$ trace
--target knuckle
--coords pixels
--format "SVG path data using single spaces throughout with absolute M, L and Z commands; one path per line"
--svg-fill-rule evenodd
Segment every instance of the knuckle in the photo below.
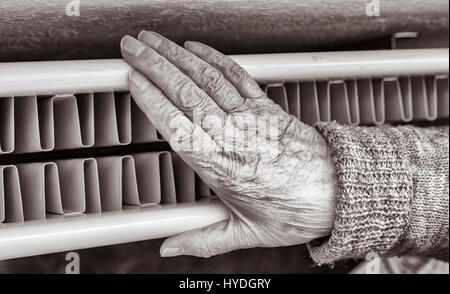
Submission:
M 176 45 L 169 44 L 169 45 L 164 48 L 165 51 L 168 59 L 172 60 L 176 60 L 180 59 L 182 53 L 181 48 L 180 48 Z
M 153 66 L 158 66 L 162 64 L 163 64 L 164 61 L 160 55 L 155 54 L 154 55 L 152 50 L 146 49 L 142 55 L 142 61 L 144 65 L 148 67 Z
M 244 83 L 247 77 L 247 74 L 243 68 L 237 64 L 233 62 L 230 66 L 226 68 L 226 71 L 229 76 L 233 77 L 234 81 L 238 83 Z
M 191 95 L 191 94 L 194 90 L 193 91 L 194 85 L 189 80 L 182 78 L 180 78 L 175 81 L 174 85 L 176 93 L 178 96 L 182 96 Z
M 223 66 L 226 64 L 226 57 L 218 52 L 214 51 L 210 52 L 207 52 L 210 54 L 208 55 L 211 63 L 216 64 L 222 67 Z M 211 50 L 210 48 L 209 50 Z
M 220 89 L 224 87 L 225 81 L 223 74 L 213 68 L 207 67 L 204 68 L 204 69 L 200 71 L 200 75 L 199 79 L 206 90 L 210 92 L 215 92 L 220 91 Z
M 177 99 L 183 107 L 185 107 L 189 108 L 194 107 L 200 104 L 201 102 L 202 96 L 199 90 L 196 85 L 191 82 L 184 79 L 181 79 L 181 80 L 177 82 L 177 86 L 176 94 L 178 99 Z

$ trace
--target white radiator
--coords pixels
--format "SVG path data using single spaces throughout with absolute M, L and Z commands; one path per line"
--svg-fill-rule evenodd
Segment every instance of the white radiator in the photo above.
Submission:
M 167 150 L 143 151 L 117 154 L 113 146 L 160 145 L 165 146 L 156 130 L 137 107 L 127 91 L 127 74 L 130 67 L 122 60 L 79 60 L 66 61 L 0 63 L 0 259 L 5 259 L 164 237 L 217 222 L 229 218 L 227 209 L 214 197 L 213 193 L 177 155 Z M 393 122 L 448 120 L 449 114 L 448 73 L 449 49 L 409 49 L 402 50 L 246 55 L 231 56 L 258 81 L 269 96 L 287 111 L 308 124 L 320 121 L 338 120 L 343 123 L 372 125 Z

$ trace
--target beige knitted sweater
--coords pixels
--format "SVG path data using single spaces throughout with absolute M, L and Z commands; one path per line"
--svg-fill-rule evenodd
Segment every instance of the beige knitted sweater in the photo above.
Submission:
M 333 263 L 346 258 L 364 258 L 371 252 L 386 256 L 405 255 L 415 255 L 430 256 L 448 260 L 449 228 L 449 126 L 423 128 L 410 126 L 390 127 L 366 127 L 346 126 L 333 123 L 318 123 L 315 128 L 323 135 L 330 147 L 336 170 L 338 185 L 335 225 L 330 237 L 308 243 L 311 256 L 317 264 Z

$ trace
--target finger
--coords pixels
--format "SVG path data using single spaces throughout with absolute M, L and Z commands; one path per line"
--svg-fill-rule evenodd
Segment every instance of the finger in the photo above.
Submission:
M 193 129 L 191 121 L 185 117 L 184 113 L 179 110 L 165 95 L 162 91 L 146 78 L 144 75 L 137 71 L 132 69 L 129 74 L 130 92 L 136 103 L 143 112 L 149 119 L 167 142 L 170 142 L 171 134 L 176 130 L 171 130 L 171 125 L 174 125 L 174 121 L 181 121 L 185 122 L 185 129 Z
M 173 150 L 179 153 L 188 164 L 195 170 L 213 165 L 217 166 L 221 163 L 218 161 L 221 150 L 214 140 L 199 126 L 195 124 L 190 120 L 166 97 L 164 93 L 151 82 L 141 73 L 132 69 L 129 74 L 130 91 L 136 103 L 139 107 L 150 120 L 167 142 L 169 142 Z
M 237 90 L 224 76 L 221 72 L 200 58 L 166 38 L 154 32 L 142 31 L 139 35 L 138 39 L 144 42 L 151 47 L 184 72 L 218 104 L 225 112 L 230 112 L 244 104 L 244 99 Z
M 130 36 L 125 36 L 121 41 L 122 54 L 125 60 L 133 67 L 137 69 L 149 79 L 184 113 L 192 120 L 195 108 L 201 114 L 213 114 L 223 119 L 225 114 L 209 96 L 201 89 L 188 77 L 175 66 L 149 46 L 142 42 Z
M 213 48 L 199 42 L 191 41 L 187 41 L 184 46 L 188 50 L 204 60 L 216 68 L 224 74 L 225 78 L 229 80 L 236 88 L 244 98 L 256 99 L 262 97 L 266 97 L 265 93 L 261 89 L 254 79 L 239 65 L 229 57 L 221 53 Z
M 252 247 L 252 245 L 245 241 L 244 236 L 238 232 L 240 232 L 236 222 L 232 219 L 220 222 L 219 222 L 204 228 L 185 232 L 165 240 L 160 249 L 160 253 L 162 257 L 170 257 L 182 255 L 190 255 L 205 258 L 235 250 Z

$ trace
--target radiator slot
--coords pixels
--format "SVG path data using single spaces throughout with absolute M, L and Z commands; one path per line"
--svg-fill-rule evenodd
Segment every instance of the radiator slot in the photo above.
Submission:
M 204 182 L 196 173 L 195 178 L 195 187 L 196 199 L 200 198 L 201 197 L 210 197 L 215 194 L 214 193 Z
M 0 154 L 5 153 L 11 153 L 14 149 L 14 99 L 11 97 L 7 97 L 0 99 Z
M 142 112 L 134 101 L 132 101 L 131 104 L 132 133 L 132 143 L 141 143 L 162 141 L 162 137 L 159 134 L 154 126 L 144 113 Z
M 271 84 L 265 85 L 264 90 L 267 96 L 269 97 L 283 109 L 284 111 L 289 112 L 289 105 L 286 87 L 284 84 L 280 83 L 275 83 L 277 84 Z
M 108 93 L 95 93 L 94 104 L 95 116 L 95 146 L 110 146 L 128 144 L 131 142 L 131 125 L 130 102 L 130 98 L 129 94 L 119 94 L 110 92 Z
M 317 83 L 313 82 L 304 82 L 299 84 L 299 88 L 300 94 L 298 95 L 300 98 L 300 108 L 301 112 L 300 119 L 304 122 L 309 124 L 313 124 L 316 122 L 321 120 L 320 113 L 318 93 L 317 87 Z M 304 97 L 311 97 L 308 99 L 302 98 Z
M 449 99 L 445 99 L 445 97 L 449 97 L 449 81 L 448 76 L 442 75 L 436 77 L 437 88 L 438 102 L 438 118 L 441 119 L 449 118 Z
M 11 166 L 7 167 L 0 167 L 1 172 L 3 176 L 0 180 L 0 222 L 23 222 L 24 220 L 23 207 L 20 188 L 20 184 L 18 180 L 18 172 L 16 166 Z
M 286 100 L 288 100 L 288 106 L 289 112 L 293 115 L 298 119 L 302 119 L 301 112 L 300 88 L 299 83 L 286 83 L 285 88 L 286 86 L 286 96 L 291 98 Z

